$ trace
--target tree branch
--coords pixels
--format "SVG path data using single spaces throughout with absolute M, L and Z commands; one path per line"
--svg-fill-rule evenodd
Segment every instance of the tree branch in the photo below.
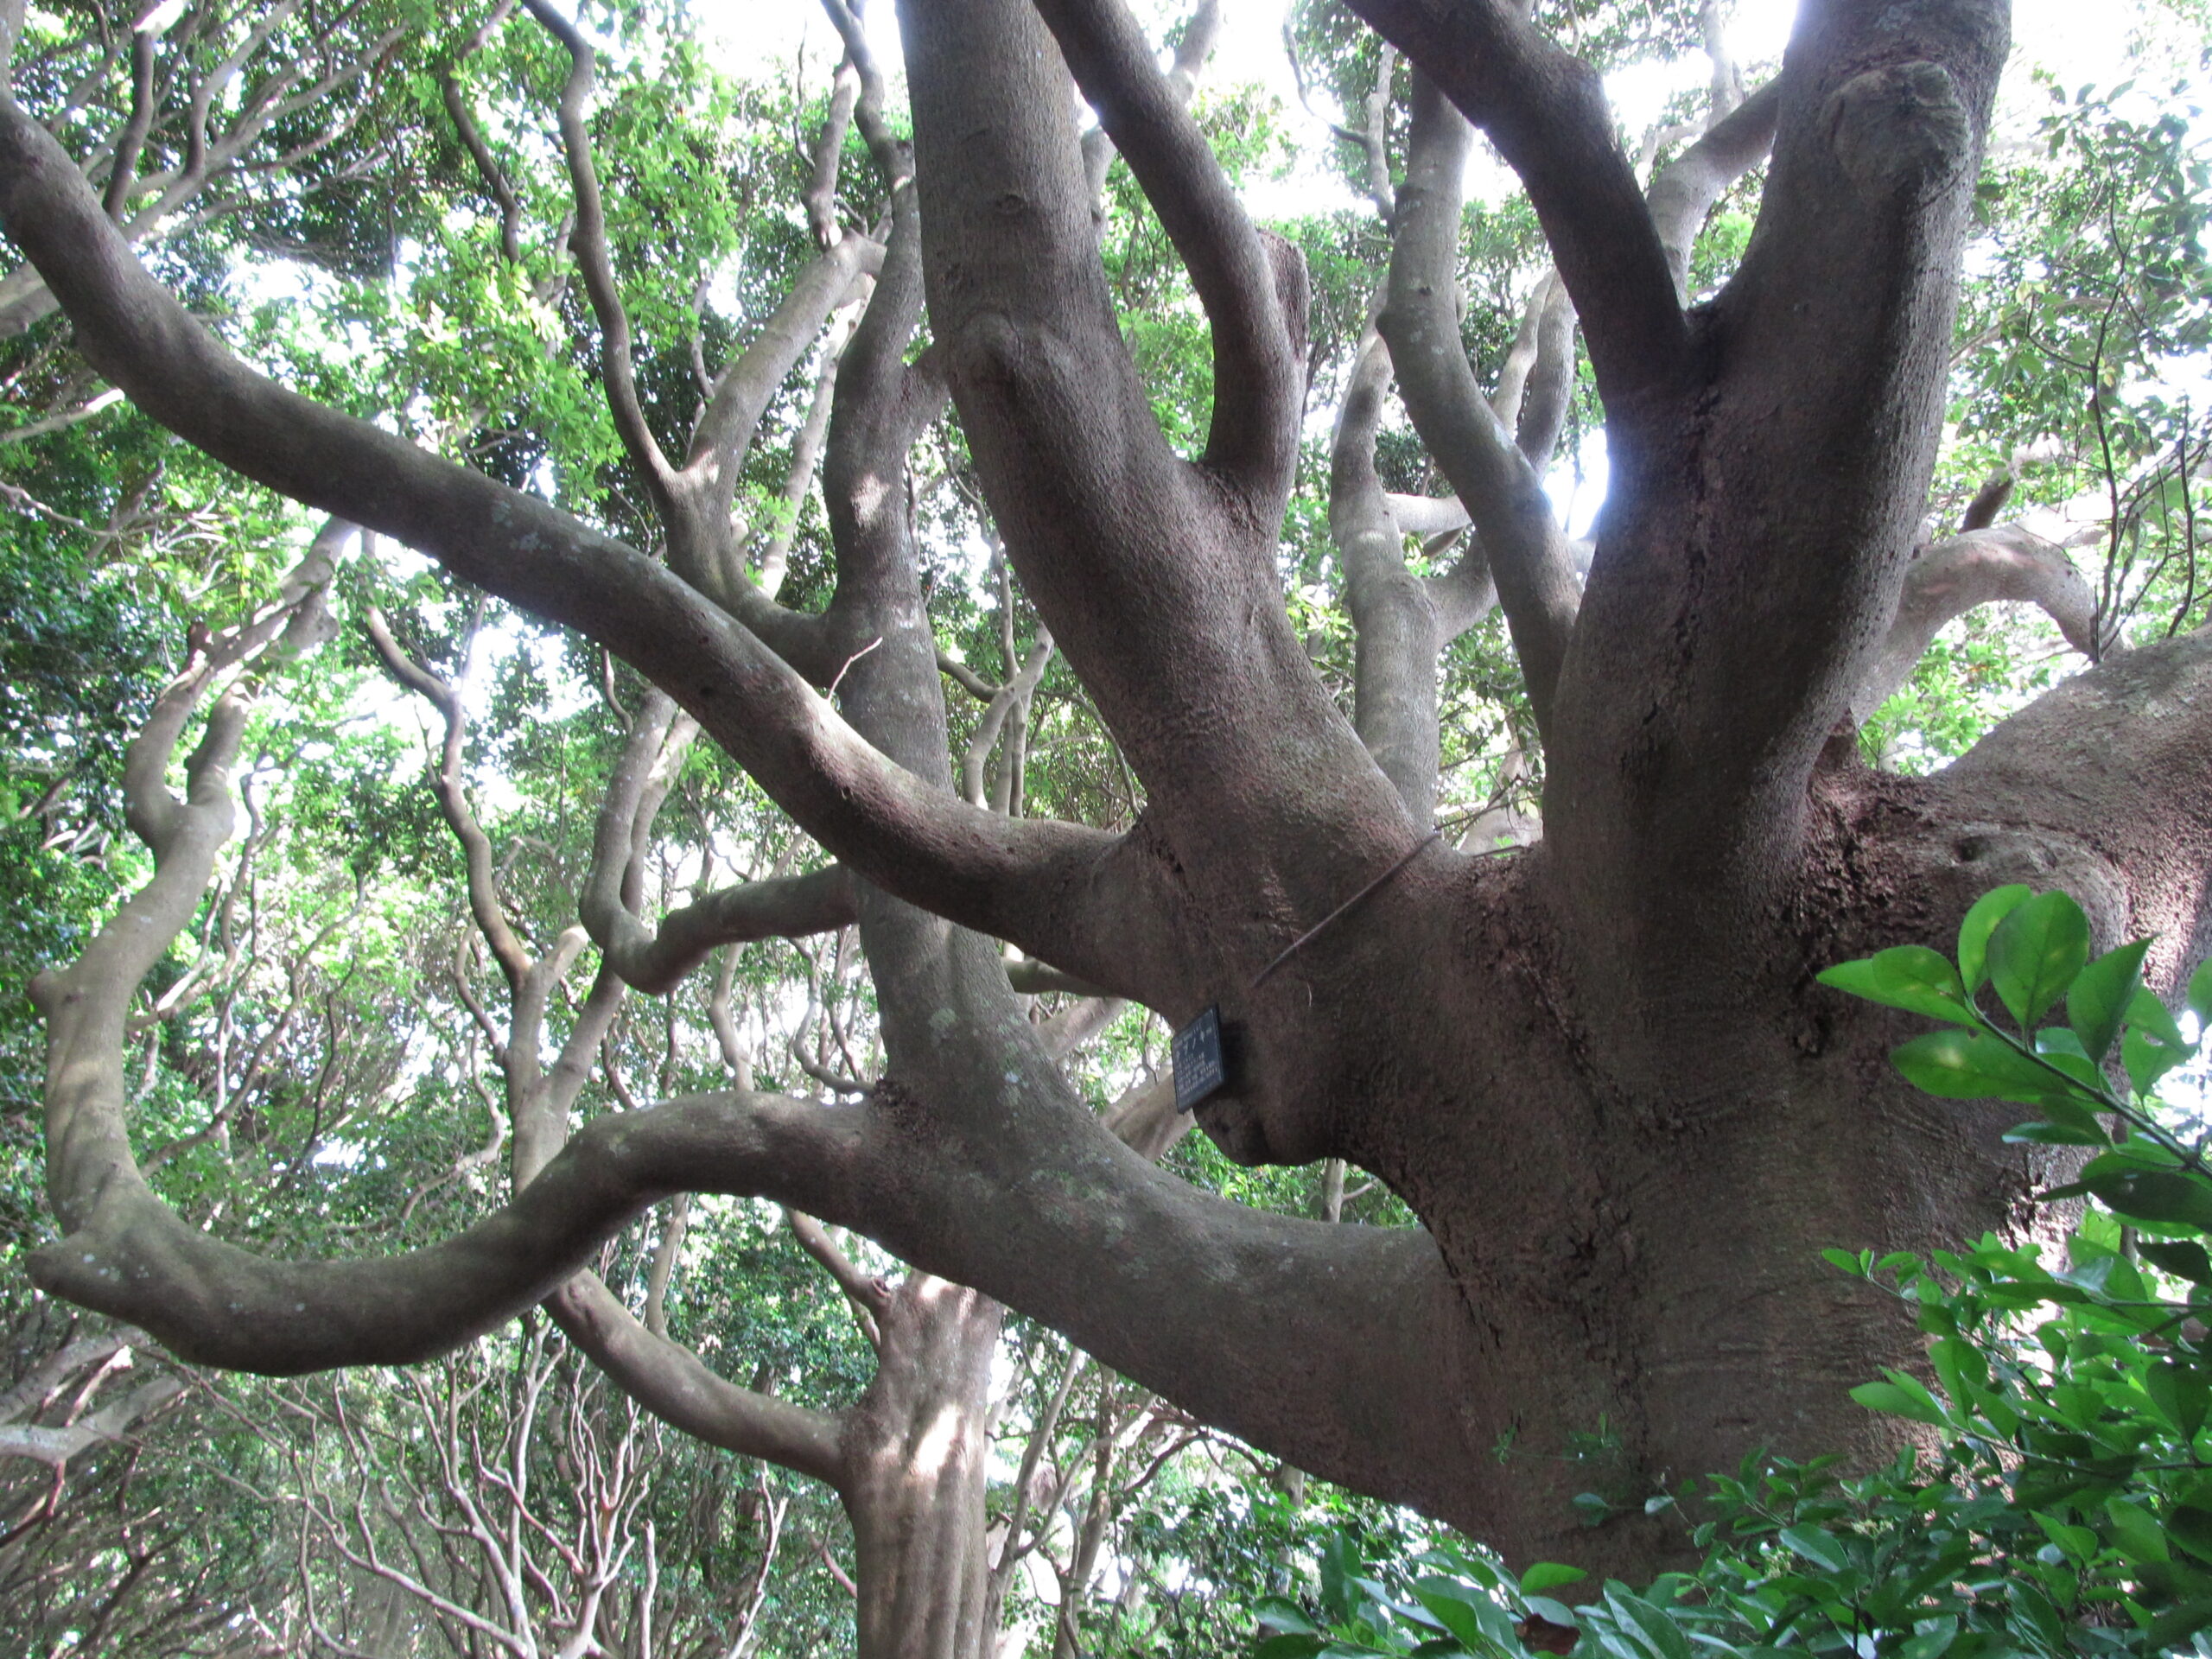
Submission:
M 1771 146 L 1782 105 L 1781 83 L 1777 79 L 1713 123 L 1705 134 L 1659 172 L 1648 192 L 1651 213 L 1679 302 L 1687 305 L 1688 266 L 1694 244 L 1714 204 L 1735 181 L 1765 157 Z
M 671 468 L 643 415 L 635 382 L 631 327 L 611 264 L 602 199 L 586 125 L 586 111 L 595 85 L 595 53 L 576 28 L 546 0 L 523 0 L 533 17 L 568 50 L 572 66 L 560 97 L 557 118 L 577 213 L 570 243 L 601 332 L 601 374 L 616 430 L 666 520 L 674 517 Z
M 181 1379 L 167 1376 L 149 1382 L 92 1414 L 60 1427 L 0 1422 L 0 1457 L 17 1457 L 48 1464 L 58 1471 L 76 1456 L 95 1445 L 124 1439 L 141 1423 L 182 1395 L 188 1385 Z
M 882 1319 L 888 1309 L 893 1292 L 886 1280 L 862 1273 L 817 1220 L 797 1211 L 786 1210 L 784 1213 L 795 1239 L 807 1253 L 829 1271 L 862 1319 L 864 1331 L 873 1344 L 880 1345 L 874 1325 Z
M 439 78 L 442 103 L 487 192 L 492 195 L 500 214 L 500 243 L 503 257 L 511 264 L 519 266 L 524 259 L 520 239 L 521 205 L 505 171 L 483 137 L 457 76 L 449 71 Z
M 1470 127 L 1425 76 L 1415 76 L 1408 168 L 1400 193 L 1386 301 L 1378 321 L 1410 415 L 1476 527 L 1503 609 L 1540 732 L 1548 732 L 1554 696 L 1580 601 L 1578 573 L 1535 467 L 1510 437 L 1478 386 L 1459 335 L 1456 280 L 1462 181 L 1471 136 Z
M 1437 657 L 1444 643 L 1437 612 L 1427 585 L 1406 569 L 1402 533 L 1374 467 L 1375 439 L 1389 377 L 1389 356 L 1380 335 L 1370 330 L 1356 362 L 1341 408 L 1332 453 L 1329 500 L 1330 529 L 1345 573 L 1344 594 L 1355 628 L 1355 726 L 1363 741 L 1403 799 L 1415 828 L 1426 831 L 1433 823 L 1440 752 L 1436 688 Z
M 476 923 L 512 992 L 519 988 L 531 964 L 529 956 L 505 918 L 499 897 L 491 846 L 467 801 L 463 768 L 467 728 L 465 709 L 454 688 L 410 659 L 394 639 L 380 610 L 371 605 L 363 614 L 363 626 L 376 652 L 395 679 L 430 702 L 443 720 L 444 734 L 431 784 L 442 813 L 463 849 L 469 904 Z
M 1880 654 L 1852 700 L 1852 717 L 1861 725 L 1908 680 L 1939 631 L 1950 621 L 1988 602 L 2013 601 L 2036 603 L 2057 626 L 2069 645 L 2093 660 L 2095 655 L 2096 594 L 2063 549 L 2018 524 L 1965 532 L 1942 543 L 1916 550 L 1898 609 Z
M 741 1455 L 760 1457 L 842 1490 L 847 1479 L 838 1418 L 734 1385 L 714 1373 L 687 1348 L 651 1332 L 632 1315 L 594 1274 L 583 1272 L 560 1286 L 547 1300 L 546 1308 L 562 1329 L 623 1391 L 658 1418 L 699 1440 Z
M 1128 917 L 1154 908 L 1132 882 L 1150 880 L 1143 864 L 1116 855 L 1114 837 L 1071 826 L 999 818 L 927 789 L 856 737 L 784 661 L 661 565 L 531 498 L 423 452 L 397 437 L 290 394 L 238 364 L 144 274 L 60 147 L 13 102 L 0 103 L 0 219 L 67 298 L 83 351 L 151 416 L 247 475 L 302 500 L 336 511 L 437 557 L 452 570 L 545 619 L 575 626 L 666 688 L 817 838 L 863 876 L 1101 981 L 1135 986 L 1116 959 Z
M 1599 76 L 1591 67 L 1546 41 L 1509 0 L 1347 0 L 1350 4 L 1486 134 L 1522 181 L 1582 322 L 1615 444 L 1614 467 L 1633 475 L 1633 459 L 1671 409 L 1687 363 L 1688 334 L 1660 239 L 1627 159 L 1618 145 Z
M 1160 72 L 1148 44 L 1119 0 L 1041 0 L 1039 9 L 1102 124 L 1128 162 L 1187 268 L 1212 327 L 1215 398 L 1205 464 L 1239 481 L 1263 517 L 1279 507 L 1296 464 L 1297 435 L 1304 395 L 1305 285 L 1302 262 L 1287 247 L 1267 242 L 1254 230 L 1181 98 Z

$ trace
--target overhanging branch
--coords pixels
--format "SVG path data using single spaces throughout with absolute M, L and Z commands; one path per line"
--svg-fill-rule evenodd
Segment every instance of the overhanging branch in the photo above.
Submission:
M 862 875 L 927 907 L 1059 959 L 1068 956 L 1071 922 L 1083 955 L 1105 945 L 1103 931 L 1079 914 L 1115 838 L 1072 826 L 1000 818 L 926 787 L 858 738 L 790 666 L 737 622 L 661 565 L 541 502 L 279 387 L 238 362 L 142 270 L 66 154 L 18 105 L 0 101 L 0 219 L 66 300 L 85 353 L 155 418 L 251 478 L 422 549 L 461 575 L 548 620 L 575 626 L 666 688 L 804 826 Z M 1109 979 L 1108 963 L 1067 964 Z M 1049 921 L 1029 904 L 1048 890 Z

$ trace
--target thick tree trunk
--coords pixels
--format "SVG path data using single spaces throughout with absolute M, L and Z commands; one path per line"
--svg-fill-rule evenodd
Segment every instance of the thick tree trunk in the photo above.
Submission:
M 881 1341 L 876 1377 L 846 1421 L 843 1441 L 849 1474 L 842 1494 L 855 1535 L 860 1659 L 991 1659 L 995 1633 L 984 1625 L 988 1572 L 985 1495 L 988 1465 L 990 1366 L 1002 1319 L 1000 1305 L 970 1290 L 917 1273 L 893 1293 L 879 1322 Z
M 260 480 L 401 537 L 544 616 L 574 624 L 658 681 L 846 866 L 880 1003 L 890 1075 L 863 1105 L 830 1109 L 733 1090 L 588 1125 L 506 1211 L 444 1245 L 381 1262 L 269 1264 L 215 1243 L 156 1205 L 130 1162 L 115 1049 L 124 1001 L 51 982 L 50 1168 L 67 1241 L 38 1254 L 41 1281 L 219 1363 L 296 1370 L 433 1352 L 545 1295 L 645 1202 L 680 1188 L 765 1194 L 861 1230 L 906 1259 L 1051 1322 L 1116 1370 L 1301 1467 L 1451 1520 L 1506 1551 L 1640 1573 L 1680 1546 L 1643 1499 L 1753 1450 L 1847 1451 L 1885 1432 L 1844 1390 L 1920 1351 L 1910 1320 L 1820 1263 L 1822 1246 L 1925 1250 L 2018 1221 L 2034 1168 L 1998 1138 L 2011 1113 L 1926 1101 L 1891 1076 L 1885 1052 L 1909 1025 L 1813 983 L 1833 961 L 1908 940 L 1942 945 L 1976 894 L 2012 879 L 2073 891 L 2107 940 L 2154 932 L 2166 982 L 2211 946 L 2212 779 L 2202 764 L 2212 639 L 2190 635 L 2113 658 L 2018 715 L 1938 779 L 1863 772 L 1842 721 L 1897 624 L 1936 438 L 1961 244 L 2005 29 L 2000 0 L 1807 0 L 1782 81 L 1713 130 L 1705 172 L 1645 201 L 1590 70 L 1501 0 L 1352 0 L 1523 175 L 1583 329 L 1606 411 L 1613 492 L 1579 607 L 1527 467 L 1495 442 L 1462 467 L 1545 738 L 1544 844 L 1495 860 L 1427 844 L 1433 687 L 1419 670 L 1456 620 L 1403 577 L 1386 503 L 1343 502 L 1361 557 L 1363 722 L 1343 719 L 1284 614 L 1275 557 L 1303 427 L 1302 290 L 1294 261 L 1248 225 L 1127 15 L 1101 0 L 905 0 L 923 271 L 906 200 L 858 358 L 840 371 L 829 490 L 841 569 L 829 617 L 760 620 L 840 668 L 843 725 L 794 664 L 665 568 L 524 497 L 277 390 L 225 355 L 140 270 L 50 135 L 0 101 L 0 216 L 67 304 L 87 356 L 159 418 Z M 1006 821 L 952 793 L 935 662 L 897 475 L 946 379 L 1014 570 L 1147 791 L 1128 835 Z M 1008 991 L 998 939 L 1180 1022 L 1214 1004 L 1234 1035 L 1239 1075 L 1198 1115 L 1224 1150 L 1250 1162 L 1342 1157 L 1382 1176 L 1427 1230 L 1322 1226 L 1226 1205 L 1159 1173 L 1100 1128 Z M 1101 272 L 1070 67 L 1186 263 L 1214 333 L 1216 402 L 1204 456 L 1176 454 L 1154 422 Z M 970 1479 L 966 1415 L 982 1306 L 906 1330 L 918 1414 L 880 1401 L 881 1504 L 862 1544 L 894 1586 L 933 1562 L 914 1625 L 959 1647 L 979 1541 L 919 1536 L 908 1495 Z M 1683 216 L 1771 123 L 1774 165 L 1743 266 L 1712 303 L 1682 304 Z M 124 913 L 180 925 L 219 832 L 150 817 L 165 878 Z M 146 968 L 119 928 L 102 936 L 81 982 Z M 1439 341 L 1394 271 L 1392 340 Z M 909 368 L 903 349 L 925 276 L 934 346 Z M 1592 1491 L 1620 1517 L 1586 1533 L 1568 1500 Z M 1408 173 L 1405 219 L 1452 179 Z

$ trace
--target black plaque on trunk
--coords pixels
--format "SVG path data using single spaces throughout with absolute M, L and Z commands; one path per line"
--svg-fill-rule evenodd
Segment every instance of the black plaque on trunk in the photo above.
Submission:
M 1171 1050 L 1178 1112 L 1187 1112 L 1225 1085 L 1227 1079 L 1221 1022 L 1217 1006 L 1210 1006 L 1189 1025 L 1173 1034 Z

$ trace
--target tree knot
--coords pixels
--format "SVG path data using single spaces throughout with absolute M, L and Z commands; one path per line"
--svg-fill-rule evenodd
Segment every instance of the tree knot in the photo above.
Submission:
M 1025 356 L 1023 334 L 1011 317 L 999 310 L 985 310 L 972 317 L 961 331 L 956 355 L 956 374 L 971 384 L 1006 386 L 1016 381 Z
M 1867 71 L 1844 83 L 1828 99 L 1823 115 L 1840 166 L 1864 196 L 1875 199 L 1904 195 L 1916 204 L 1930 201 L 1950 188 L 1964 172 L 1973 145 L 1972 125 L 1951 73 L 1940 64 L 1922 60 Z

